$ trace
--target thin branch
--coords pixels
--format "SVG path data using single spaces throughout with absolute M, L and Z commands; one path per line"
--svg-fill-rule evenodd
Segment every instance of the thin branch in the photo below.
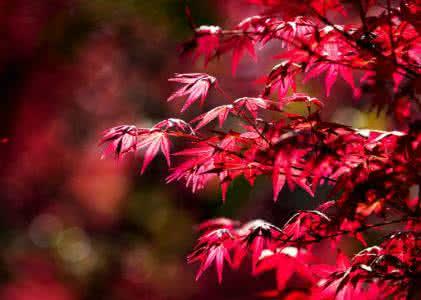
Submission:
M 346 32 L 341 30 L 327 18 L 319 13 L 310 5 L 308 6 L 312 11 L 321 21 L 327 25 L 331 26 L 334 30 L 344 37 L 348 44 L 353 47 L 359 46 L 365 50 L 372 52 L 373 55 L 385 60 L 391 60 L 389 57 L 385 56 L 382 52 L 360 40 L 355 40 L 350 34 Z M 395 66 L 402 69 L 407 72 L 404 74 L 400 74 L 410 78 L 414 78 L 418 77 L 418 73 L 404 65 L 400 64 L 392 58 L 392 61 Z
M 388 30 L 391 48 L 392 56 L 394 63 L 397 64 L 396 52 L 395 51 L 396 49 L 393 36 L 393 28 L 391 12 L 391 1 L 389 0 L 387 0 L 387 12 L 388 26 Z
M 366 11 L 363 4 L 363 0 L 358 0 L 357 3 L 359 11 L 359 14 L 363 29 L 364 34 L 366 34 L 368 31 L 366 20 Z
M 402 223 L 412 218 L 408 217 L 403 217 L 403 218 L 387 221 L 381 223 L 377 223 L 369 225 L 363 226 L 359 228 L 352 230 L 342 230 L 337 232 L 333 234 L 318 237 L 313 240 L 292 240 L 286 239 L 288 240 L 278 239 L 282 242 L 298 244 L 306 244 L 317 243 L 323 240 L 332 238 L 344 235 L 363 232 L 377 227 L 387 226 L 388 225 Z
M 260 132 L 257 127 L 255 123 L 247 117 L 248 116 L 243 115 L 243 119 L 251 126 L 253 127 L 253 128 L 259 135 L 269 146 L 270 147 L 272 146 L 271 142 L 263 135 L 263 132 Z M 232 97 L 231 97 L 218 85 L 216 85 L 216 88 L 228 101 L 233 102 L 234 102 Z M 241 109 L 243 109 L 244 106 L 243 105 Z

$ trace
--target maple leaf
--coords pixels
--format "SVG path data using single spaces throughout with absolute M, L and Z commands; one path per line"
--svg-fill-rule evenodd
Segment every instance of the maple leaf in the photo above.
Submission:
M 199 261 L 201 264 L 198 272 L 196 276 L 196 281 L 200 278 L 203 272 L 215 261 L 216 271 L 217 269 L 218 282 L 221 283 L 222 281 L 222 275 L 224 260 L 231 264 L 230 256 L 228 250 L 229 245 L 232 241 L 233 237 L 229 230 L 225 229 L 217 229 L 210 232 L 199 238 L 199 242 L 192 254 L 188 256 L 188 262 L 193 263 Z
M 332 10 L 338 12 L 343 15 L 346 15 L 346 11 L 342 5 L 340 0 L 312 0 L 311 2 L 311 6 L 322 16 L 326 15 L 327 11 Z
M 276 158 L 275 161 L 273 168 L 272 177 L 273 195 L 273 199 L 275 202 L 278 198 L 278 196 L 284 185 L 286 181 L 286 177 L 285 173 L 282 174 L 280 173 L 284 166 L 283 161 L 282 161 L 284 157 L 282 153 L 279 153 Z
M 290 88 L 291 88 L 294 93 L 296 90 L 295 76 L 301 71 L 301 66 L 298 64 L 288 61 L 290 60 L 286 60 L 274 66 L 267 78 L 265 80 L 265 89 L 262 96 L 267 96 L 271 93 L 273 89 L 278 89 L 278 95 L 280 99 L 285 96 Z
M 191 186 L 193 192 L 204 188 L 205 184 L 210 180 L 215 177 L 215 174 L 206 172 L 214 168 L 214 161 L 213 157 L 215 153 L 215 148 L 210 145 L 216 139 L 210 139 L 212 140 L 202 142 L 202 143 L 197 145 L 197 147 L 184 150 L 173 154 L 175 156 L 186 156 L 190 158 L 172 170 L 173 172 L 166 179 L 167 182 L 184 179 L 187 187 Z
M 333 85 L 338 75 L 339 75 L 350 85 L 356 95 L 358 90 L 355 86 L 352 74 L 352 65 L 357 58 L 354 49 L 348 45 L 334 29 L 330 26 L 327 26 L 322 29 L 322 40 L 315 50 L 322 57 L 312 57 L 306 68 L 304 82 L 321 74 L 326 72 L 325 83 L 326 95 L 329 96 Z
M 283 107 L 291 103 L 302 102 L 306 104 L 309 108 L 310 107 L 312 103 L 314 105 L 319 109 L 323 108 L 324 104 L 319 100 L 317 98 L 311 97 L 307 95 L 298 93 L 294 93 L 292 96 L 288 97 L 282 98 L 280 102 L 280 107 L 284 108 Z
M 197 117 L 191 121 L 192 123 L 199 122 L 196 126 L 195 130 L 198 130 L 206 125 L 215 119 L 218 118 L 219 122 L 219 126 L 222 128 L 223 125 L 228 116 L 229 112 L 231 112 L 233 108 L 233 105 L 223 105 L 214 108 L 211 110 Z
M 236 113 L 240 115 L 246 111 L 248 111 L 253 118 L 254 119 L 258 118 L 257 117 L 258 112 L 259 108 L 269 110 L 280 111 L 280 110 L 277 105 L 277 104 L 272 101 L 263 98 L 257 97 L 243 97 L 238 99 L 237 99 L 233 102 L 233 106 L 235 110 Z
M 257 58 L 254 48 L 255 43 L 255 39 L 251 36 L 247 35 L 238 35 L 240 36 L 235 36 L 230 39 L 225 41 L 223 46 L 221 46 L 221 52 L 224 52 L 226 50 L 224 48 L 232 49 L 232 66 L 231 70 L 234 77 L 237 71 L 238 65 L 241 59 L 244 55 L 247 52 L 251 58 L 256 62 Z
M 301 211 L 293 215 L 286 223 L 282 228 L 283 232 L 287 238 L 287 240 L 296 241 L 311 241 L 317 240 L 317 236 L 323 236 L 327 235 L 328 230 L 331 220 L 328 216 L 318 211 L 315 210 L 311 211 Z
M 281 47 L 295 48 L 294 46 L 294 42 L 298 41 L 298 43 L 307 43 L 311 41 L 316 27 L 314 23 L 310 20 L 301 16 L 299 16 L 290 21 L 281 22 L 276 28 L 275 37 L 281 38 Z
M 170 143 L 168 138 L 165 132 L 160 131 L 152 129 L 151 131 L 140 136 L 139 135 L 139 140 L 136 146 L 138 149 L 147 148 L 144 157 L 143 165 L 141 170 L 141 174 L 143 174 L 147 167 L 153 159 L 157 154 L 160 149 L 165 156 L 168 166 L 172 165 L 171 164 L 170 159 Z
M 207 74 L 201 73 L 186 73 L 184 74 L 175 74 L 174 77 L 169 79 L 169 81 L 181 83 L 185 85 L 170 96 L 167 101 L 171 101 L 178 97 L 182 97 L 188 95 L 187 99 L 181 110 L 183 112 L 193 103 L 199 99 L 200 99 L 200 104 L 202 105 L 208 93 L 210 87 L 216 83 L 216 78 Z
M 168 134 L 170 134 L 176 136 L 195 135 L 195 132 L 191 126 L 185 121 L 180 119 L 174 118 L 170 118 L 165 120 L 161 121 L 153 126 L 153 129 L 159 129 L 166 132 Z
M 331 89 L 338 75 L 341 75 L 344 80 L 356 91 L 357 90 L 354 84 L 354 81 L 352 75 L 352 69 L 346 66 L 341 65 L 330 62 L 320 62 L 316 63 L 311 63 L 309 68 L 306 74 L 304 81 L 305 83 L 309 79 L 313 78 L 319 75 L 324 72 L 326 72 L 325 82 L 326 92 L 326 96 L 330 96 Z
M 317 293 L 317 297 L 322 298 L 328 298 L 345 299 L 349 300 L 359 298 L 371 300 L 378 299 L 380 292 L 378 285 L 373 281 L 364 279 L 373 274 L 373 264 L 379 254 L 379 247 L 371 247 L 363 250 L 355 256 L 351 262 L 348 258 L 342 251 L 338 251 L 338 254 L 336 258 L 336 268 L 331 268 L 328 266 L 319 266 L 315 269 L 319 271 L 324 269 L 330 273 L 330 274 L 321 279 L 316 285 L 323 289 Z
M 274 241 L 281 235 L 281 230 L 277 227 L 262 220 L 255 220 L 245 224 L 237 230 L 237 232 L 241 239 L 240 246 L 238 246 L 234 258 L 234 267 L 238 268 L 248 252 L 250 251 L 252 255 L 252 266 L 254 271 L 258 261 L 260 259 L 261 255 L 264 250 L 275 250 L 275 245 Z
M 262 253 L 256 268 L 256 273 L 257 275 L 270 270 L 275 269 L 276 271 L 276 275 L 277 289 L 280 291 L 284 290 L 289 280 L 295 273 L 302 277 L 312 281 L 312 278 L 306 265 L 305 261 L 309 259 L 307 253 L 303 250 L 293 247 L 284 247 L 274 251 L 268 250 L 264 250 Z
M 116 127 L 110 128 L 103 132 L 103 136 L 100 141 L 100 145 L 107 143 L 111 143 L 104 149 L 101 159 L 110 154 L 114 154 L 118 158 L 119 158 L 129 152 L 135 151 L 137 148 L 137 143 L 138 129 L 133 125 L 122 125 Z
M 203 63 L 205 67 L 206 67 L 213 56 L 219 51 L 220 43 L 220 37 L 223 30 L 218 26 L 211 26 L 203 25 L 195 29 L 194 34 L 194 38 L 183 45 L 182 54 L 192 55 L 192 60 L 195 61 L 200 57 L 203 56 Z
M 293 167 L 293 163 L 299 162 L 300 158 L 305 154 L 305 150 L 301 150 L 289 151 L 292 149 L 280 149 L 276 155 L 272 173 L 273 195 L 274 202 L 275 201 L 286 180 L 290 190 L 294 190 L 296 185 L 300 186 L 302 188 L 311 195 L 313 196 L 313 191 L 299 175 L 296 168 Z

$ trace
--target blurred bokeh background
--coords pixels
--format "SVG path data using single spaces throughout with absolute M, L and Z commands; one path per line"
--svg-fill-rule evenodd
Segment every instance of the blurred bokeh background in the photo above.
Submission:
M 174 88 L 166 80 L 175 72 L 203 71 L 202 66 L 179 60 L 178 51 L 181 42 L 192 36 L 184 11 L 185 1 L 173 0 L 144 1 L 140 0 L 0 0 L 0 97 L 1 101 L 0 152 L 0 196 L 0 300 L 156 299 L 254 299 L 259 291 L 273 284 L 271 275 L 254 279 L 241 270 L 235 274 L 226 270 L 224 283 L 218 287 L 215 273 L 210 271 L 197 283 L 193 282 L 197 266 L 188 266 L 185 259 L 197 238 L 193 225 L 207 218 L 219 216 L 231 217 L 244 221 L 258 217 L 281 225 L 295 208 L 314 208 L 318 201 L 298 191 L 290 197 L 285 190 L 276 204 L 272 202 L 270 182 L 261 178 L 253 190 L 242 180 L 235 181 L 229 190 L 227 204 L 221 203 L 219 190 L 216 185 L 194 195 L 181 184 L 165 184 L 164 179 L 168 173 L 162 156 L 155 160 L 144 176 L 139 176 L 140 162 L 133 158 L 120 162 L 100 159 L 99 136 L 104 129 L 121 124 L 132 124 L 147 127 L 163 118 L 177 116 L 189 120 L 206 108 L 197 107 L 182 115 L 178 115 L 182 101 L 167 104 L 166 99 Z M 247 57 L 241 62 L 236 78 L 230 75 L 229 56 L 209 65 L 207 72 L 217 76 L 226 90 L 236 97 L 256 94 L 256 80 L 270 70 L 278 48 L 274 45 L 258 52 L 259 64 L 254 64 Z M 240 6 L 240 1 L 190 1 L 191 13 L 198 24 L 231 25 L 256 12 L 253 6 Z M 386 119 L 373 113 L 363 113 L 357 109 L 341 105 L 341 99 L 352 97 L 352 92 L 339 79 L 326 113 L 331 119 L 359 127 L 387 128 Z M 298 87 L 299 91 L 322 95 L 321 79 Z M 208 107 L 225 100 L 212 95 Z

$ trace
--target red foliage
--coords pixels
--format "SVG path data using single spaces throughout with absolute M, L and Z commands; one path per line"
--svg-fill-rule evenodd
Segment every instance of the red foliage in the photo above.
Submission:
M 188 74 L 175 74 L 175 78 L 170 78 L 169 81 L 177 82 L 185 84 L 185 85 L 168 98 L 168 101 L 171 101 L 178 97 L 181 97 L 189 94 L 188 98 L 183 107 L 181 111 L 182 112 L 184 111 L 199 98 L 202 105 L 208 93 L 209 87 L 214 84 L 215 84 L 216 80 L 215 78 L 207 74 L 193 73 Z
M 223 29 L 217 26 L 202 26 L 196 29 L 193 40 L 185 44 L 185 52 L 191 52 L 194 59 L 204 55 L 205 66 L 211 59 L 232 50 L 232 73 L 236 72 L 239 61 L 246 51 L 254 58 L 256 45 L 264 46 L 270 41 L 279 41 L 284 50 L 278 58 L 283 58 L 264 79 L 265 86 L 261 94 L 237 99 L 229 99 L 229 103 L 213 108 L 188 123 L 178 119 L 168 119 L 149 129 L 121 126 L 106 131 L 101 142 L 110 142 L 105 152 L 113 152 L 118 156 L 146 147 L 142 173 L 160 149 L 170 165 L 169 137 L 181 137 L 189 140 L 191 146 L 173 155 L 185 157 L 183 161 L 172 169 L 167 181 L 184 180 L 193 191 L 203 189 L 209 181 L 215 179 L 219 181 L 224 199 L 228 185 L 236 178 L 242 176 L 253 186 L 256 176 L 265 175 L 272 178 L 274 201 L 286 183 L 291 191 L 298 186 L 313 196 L 319 185 L 331 186 L 330 194 L 317 210 L 298 212 L 280 228 L 260 220 L 244 224 L 224 218 L 207 221 L 199 226 L 202 235 L 188 262 L 201 262 L 197 278 L 214 263 L 221 283 L 224 262 L 236 269 L 247 256 L 251 257 L 253 275 L 275 269 L 278 291 L 263 293 L 267 295 L 283 296 L 287 299 L 375 299 L 390 297 L 394 299 L 418 299 L 421 270 L 421 191 L 416 198 L 410 191 L 421 190 L 421 121 L 419 117 L 420 102 L 416 89 L 421 74 L 419 22 L 415 16 L 421 7 L 418 0 L 402 0 L 393 7 L 390 1 L 262 1 L 252 0 L 253 4 L 265 8 L 260 15 L 245 19 L 232 29 Z M 401 131 L 380 131 L 355 128 L 323 120 L 320 113 L 326 102 L 303 94 L 296 94 L 296 80 L 319 77 L 324 73 L 327 97 L 339 75 L 352 89 L 355 97 L 362 97 L 380 110 L 386 106 L 403 126 Z M 399 229 L 383 239 L 378 246 L 367 247 L 349 259 L 339 250 L 335 266 L 320 265 L 313 250 L 327 242 L 336 250 L 345 236 L 355 237 L 367 246 L 362 232 L 392 224 Z M 168 99 L 189 95 L 182 112 L 199 98 L 202 104 L 212 86 L 226 98 L 230 98 L 211 75 L 194 73 L 177 75 L 170 80 L 186 84 Z M 202 130 L 217 118 L 221 128 L 229 116 L 241 123 L 242 130 L 208 131 Z M 357 11 L 360 21 L 354 24 L 335 24 L 327 17 L 333 14 L 349 15 Z M 303 102 L 307 108 L 306 114 L 291 114 L 285 110 L 292 102 Z M 306 283 L 303 291 L 287 292 L 292 277 L 299 278 Z M 357 73 L 361 75 L 360 86 L 353 80 Z M 278 90 L 278 101 L 271 100 L 271 94 Z M 290 89 L 294 94 L 286 96 Z M 188 124 L 196 124 L 195 130 Z

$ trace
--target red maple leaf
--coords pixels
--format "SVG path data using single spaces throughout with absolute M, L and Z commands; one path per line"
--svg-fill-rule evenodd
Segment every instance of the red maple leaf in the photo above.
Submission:
M 169 79 L 169 81 L 185 84 L 184 86 L 172 94 L 168 99 L 168 101 L 172 101 L 176 98 L 181 97 L 188 95 L 187 99 L 181 110 L 183 112 L 193 103 L 199 99 L 200 99 L 200 104 L 202 105 L 208 93 L 210 87 L 216 83 L 216 78 L 207 74 L 199 73 L 188 73 L 184 74 L 177 74 L 172 78 Z

